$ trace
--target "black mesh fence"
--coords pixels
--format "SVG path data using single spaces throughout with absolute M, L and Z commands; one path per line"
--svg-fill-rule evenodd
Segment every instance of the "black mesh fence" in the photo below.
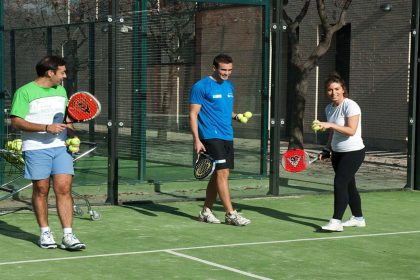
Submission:
M 6 52 L 16 53 L 6 63 L 6 83 L 10 93 L 35 78 L 34 66 L 41 57 L 48 53 L 63 55 L 67 63 L 67 78 L 64 84 L 69 95 L 78 90 L 88 90 L 100 100 L 102 107 L 102 115 L 89 123 L 79 123 L 75 125 L 82 140 L 94 142 L 98 145 L 96 150 L 76 163 L 75 190 L 88 196 L 97 203 L 105 203 L 113 183 L 117 183 L 120 201 L 134 200 L 196 198 L 204 196 L 207 181 L 196 181 L 193 176 L 192 167 L 194 159 L 193 144 L 189 126 L 189 93 L 193 84 L 202 77 L 212 74 L 212 58 L 220 53 L 229 53 L 234 59 L 234 74 L 232 78 L 236 91 L 235 112 L 253 111 L 253 119 L 246 124 L 235 123 L 235 169 L 232 173 L 232 192 L 241 195 L 263 195 L 267 194 L 266 155 L 260 147 L 267 144 L 267 134 L 261 129 L 263 100 L 263 69 L 268 60 L 268 52 L 264 53 L 264 25 L 263 6 L 217 5 L 208 4 L 199 6 L 193 4 L 182 10 L 156 10 L 138 11 L 120 8 L 120 13 L 97 22 L 14 29 L 6 32 Z M 116 141 L 111 140 L 114 132 L 116 136 Z M 10 107 L 10 98 L 6 103 L 6 107 Z
M 234 123 L 235 139 L 235 168 L 232 172 L 230 183 L 233 196 L 264 196 L 269 190 L 270 132 L 270 96 L 277 93 L 282 101 L 279 109 L 284 123 L 280 139 L 270 139 L 280 143 L 281 154 L 288 149 L 290 136 L 291 96 L 295 91 L 296 73 L 290 62 L 292 42 L 285 27 L 281 49 L 283 77 L 280 85 L 273 85 L 271 74 L 271 50 L 276 47 L 271 40 L 268 8 L 263 5 L 255 5 L 208 3 L 191 3 L 180 9 L 160 7 L 143 10 L 130 1 L 120 1 L 118 11 L 111 16 L 111 7 L 107 1 L 97 1 L 84 20 L 78 21 L 73 13 L 69 18 L 69 24 L 23 27 L 13 25 L 5 30 L 5 64 L 6 108 L 10 108 L 11 97 L 16 89 L 35 78 L 34 66 L 39 59 L 48 53 L 63 55 L 67 60 L 68 77 L 64 84 L 69 95 L 78 90 L 85 90 L 94 94 L 102 103 L 102 114 L 92 122 L 75 124 L 82 140 L 98 143 L 97 150 L 76 162 L 75 190 L 97 203 L 109 202 L 109 193 L 117 185 L 119 201 L 166 199 L 195 199 L 204 197 L 207 181 L 196 181 L 191 173 L 194 160 L 193 144 L 189 126 L 189 92 L 194 83 L 212 72 L 212 58 L 219 53 L 228 53 L 234 60 L 233 82 L 235 86 L 235 112 L 251 111 L 254 115 L 247 124 Z M 358 174 L 358 185 L 363 190 L 397 189 L 405 187 L 407 172 L 407 100 L 409 92 L 410 28 L 409 24 L 411 5 L 401 1 L 398 9 L 387 12 L 380 9 L 376 2 L 357 3 L 353 1 L 346 18 L 347 24 L 334 35 L 330 48 L 307 77 L 306 106 L 303 121 L 303 142 L 306 150 L 317 152 L 325 145 L 328 133 L 314 132 L 309 128 L 314 119 L 324 120 L 324 108 L 328 103 L 323 84 L 324 80 L 332 70 L 339 71 L 348 83 L 351 98 L 358 102 L 362 110 L 363 137 L 367 148 L 367 157 Z M 333 173 L 330 161 L 314 163 L 308 170 L 300 173 L 285 172 L 281 167 L 277 171 L 280 177 L 280 194 L 294 194 L 331 192 Z M 298 36 L 302 57 L 309 57 L 323 35 L 315 5 L 313 3 L 299 29 Z M 296 18 L 301 8 L 300 3 L 289 3 L 283 7 L 292 18 Z M 6 206 L 27 203 L 29 196 L 23 192 L 19 199 L 2 201 Z M 6 116 L 5 140 L 18 133 L 10 128 L 10 122 Z M 5 185 L 17 172 L 3 172 L 2 180 Z M 329 17 L 339 17 L 337 6 L 331 6 Z M 3 168 L 14 168 L 7 161 L 2 160 Z M 273 87 L 280 88 L 278 93 L 270 92 Z

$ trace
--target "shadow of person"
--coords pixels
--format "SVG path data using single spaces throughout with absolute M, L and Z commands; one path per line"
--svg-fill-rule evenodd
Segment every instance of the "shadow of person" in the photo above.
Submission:
M 312 221 L 323 222 L 328 222 L 328 220 L 320 218 L 308 216 L 300 215 L 295 213 L 291 213 L 265 207 L 255 206 L 239 203 L 233 202 L 233 207 L 239 212 L 242 210 L 247 210 L 259 213 L 272 218 L 303 225 L 314 228 L 315 233 L 319 231 L 320 225 L 312 222 Z M 216 210 L 224 211 L 224 208 L 221 206 L 217 206 Z
M 198 218 L 195 216 L 193 216 L 189 214 L 179 211 L 179 208 L 174 207 L 166 205 L 160 204 L 155 203 L 150 201 L 151 202 L 143 203 L 125 203 L 124 202 L 123 207 L 132 209 L 136 211 L 145 215 L 152 216 L 159 216 L 155 213 L 158 212 L 162 212 L 174 215 L 191 219 L 195 220 Z
M 38 245 L 39 236 L 36 235 L 22 230 L 22 229 L 16 226 L 12 225 L 0 220 L 0 234 L 17 239 L 20 239 L 26 241 L 31 242 L 37 245 Z

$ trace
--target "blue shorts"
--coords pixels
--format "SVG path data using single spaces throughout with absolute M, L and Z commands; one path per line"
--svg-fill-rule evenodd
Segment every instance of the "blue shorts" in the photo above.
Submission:
M 24 151 L 23 154 L 25 162 L 25 171 L 24 178 L 32 180 L 40 180 L 49 178 L 51 175 L 60 174 L 69 174 L 74 175 L 73 159 L 71 154 L 67 151 L 67 147 L 56 147 L 45 149 Z

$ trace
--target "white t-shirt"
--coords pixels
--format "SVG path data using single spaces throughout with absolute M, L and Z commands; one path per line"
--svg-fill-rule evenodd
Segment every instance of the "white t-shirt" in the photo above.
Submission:
M 336 152 L 345 152 L 361 150 L 365 147 L 363 140 L 361 136 L 361 110 L 357 103 L 351 99 L 345 98 L 343 102 L 338 106 L 333 106 L 332 103 L 326 106 L 325 111 L 328 122 L 334 123 L 340 126 L 345 126 L 346 118 L 354 116 L 359 115 L 359 121 L 356 132 L 353 136 L 348 136 L 338 132 L 334 130 L 331 145 L 332 150 Z
M 63 123 L 67 102 L 67 95 L 65 89 L 60 85 L 48 88 L 46 88 L 38 85 L 33 81 L 21 87 L 16 92 L 12 104 L 11 115 L 21 118 L 31 123 L 44 124 Z M 57 147 L 61 147 L 65 146 L 65 141 L 67 137 L 67 131 L 66 129 L 57 135 L 45 132 L 36 132 L 22 131 L 22 151 L 43 149 Z

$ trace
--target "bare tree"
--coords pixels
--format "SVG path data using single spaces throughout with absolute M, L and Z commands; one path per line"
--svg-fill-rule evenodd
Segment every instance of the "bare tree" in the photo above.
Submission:
M 287 26 L 287 32 L 290 48 L 292 70 L 296 76 L 293 95 L 292 93 L 289 106 L 290 110 L 289 142 L 288 149 L 303 149 L 303 123 L 308 85 L 308 78 L 310 73 L 324 55 L 329 50 L 334 33 L 341 29 L 346 24 L 345 20 L 346 14 L 352 0 L 330 0 L 335 8 L 332 12 L 331 21 L 327 15 L 325 0 L 316 0 L 318 15 L 321 22 L 322 35 L 319 43 L 308 57 L 303 57 L 299 40 L 298 30 L 300 25 L 307 14 L 311 0 L 304 0 L 303 6 L 299 13 L 294 20 L 290 18 L 286 10 L 283 10 L 283 18 Z
M 48 47 L 47 34 L 47 27 L 55 26 L 54 29 L 62 31 L 54 33 L 59 35 L 53 38 L 54 42 L 51 53 L 65 56 L 68 64 L 68 78 L 65 83 L 66 87 L 70 93 L 74 92 L 77 88 L 77 72 L 86 69 L 88 65 L 86 60 L 78 59 L 77 50 L 81 48 L 88 40 L 87 25 L 77 25 L 77 23 L 81 23 L 94 21 L 98 19 L 98 9 L 100 2 L 104 8 L 104 0 L 98 0 L 92 1 L 84 0 L 74 1 L 66 0 L 62 1 L 54 0 L 30 0 L 26 1 L 18 0 L 6 0 L 5 5 L 5 23 L 6 29 L 13 29 L 18 28 L 22 37 L 18 46 L 21 52 L 26 48 L 30 49 L 33 45 L 44 46 L 46 51 Z M 39 27 L 39 30 L 33 29 Z M 27 31 L 23 30 L 27 27 Z M 69 25 L 71 23 L 75 25 Z
M 186 1 L 171 1 L 165 5 L 165 1 L 152 1 L 151 6 L 152 10 L 151 19 L 149 26 L 149 31 L 150 39 L 161 52 L 160 57 L 162 64 L 167 65 L 166 81 L 162 79 L 163 90 L 160 92 L 160 96 L 158 112 L 162 114 L 160 126 L 158 128 L 158 139 L 163 141 L 166 140 L 169 120 L 168 116 L 170 112 L 171 97 L 175 95 L 176 87 L 177 83 L 176 80 L 179 76 L 182 65 L 186 63 L 185 58 L 186 51 L 188 54 L 188 47 L 193 41 L 195 36 L 194 23 L 196 7 L 195 3 Z M 162 71 L 166 68 L 162 66 Z

